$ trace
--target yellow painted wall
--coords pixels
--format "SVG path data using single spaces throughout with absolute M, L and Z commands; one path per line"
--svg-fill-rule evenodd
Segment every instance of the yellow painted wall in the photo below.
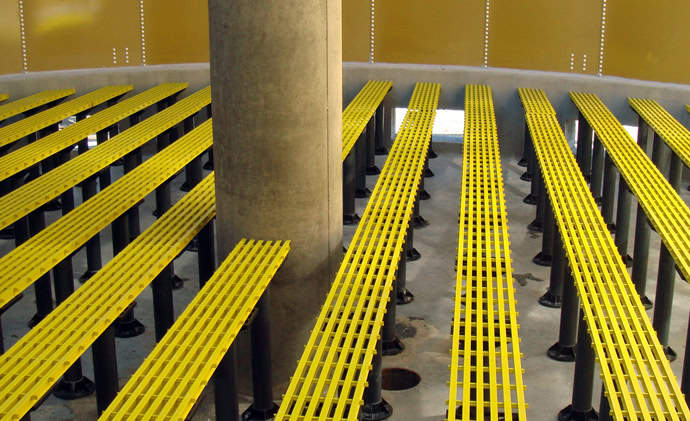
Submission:
M 126 1 L 116 0 L 31 0 L 24 3 L 24 16 L 28 64 L 29 71 L 129 66 L 141 64 L 141 49 L 139 31 L 139 2 L 131 0 Z M 113 48 L 116 55 L 114 61 Z
M 208 0 L 146 0 L 144 9 L 145 23 L 146 64 L 201 63 L 209 61 L 208 6 Z
M 489 43 L 488 65 L 492 67 L 597 74 L 599 54 L 602 0 L 490 0 Z M 574 67 L 571 71 L 571 54 L 574 54 Z M 582 64 L 586 62 L 585 71 Z
M 485 0 L 377 0 L 375 11 L 375 62 L 437 64 L 478 66 L 482 64 L 483 58 L 484 12 Z
M 24 0 L 23 9 L 28 71 L 130 66 L 176 63 L 207 62 L 209 58 L 207 0 L 144 0 L 144 31 L 142 40 L 139 0 Z M 598 70 L 603 0 L 490 0 L 487 65 L 491 67 L 597 74 Z M 486 0 L 375 0 L 375 62 L 482 66 L 484 62 L 484 45 Z M 690 18 L 690 2 L 683 0 L 607 0 L 603 74 L 638 79 L 690 84 L 690 50 L 687 46 L 686 28 Z M 348 61 L 369 62 L 371 0 L 343 0 L 343 60 Z M 0 74 L 19 73 L 23 70 L 18 1 L 0 0 Z M 584 55 L 588 58 L 583 70 Z M 571 70 L 571 53 L 574 57 Z
M 370 51 L 370 0 L 343 0 L 343 6 L 342 10 L 343 16 L 343 61 L 368 62 Z
M 683 0 L 607 0 L 607 20 L 604 50 L 603 74 L 646 80 L 690 84 L 690 52 L 688 30 L 690 23 L 690 2 Z
M 22 64 L 20 31 L 18 2 L 15 0 L 0 0 L 0 50 L 2 57 L 0 60 L 0 74 L 9 74 L 22 72 Z

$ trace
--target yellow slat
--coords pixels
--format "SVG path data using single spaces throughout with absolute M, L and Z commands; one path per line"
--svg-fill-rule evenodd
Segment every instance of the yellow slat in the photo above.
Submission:
M 465 119 L 461 197 L 459 215 L 458 264 L 454 313 L 451 337 L 450 388 L 447 421 L 496 419 L 514 420 L 514 410 L 519 420 L 527 420 L 519 343 L 516 304 L 509 245 L 508 222 L 496 124 L 490 86 L 467 85 L 465 92 Z M 462 409 L 456 413 L 459 404 Z
M 134 374 L 100 418 L 104 420 L 146 420 L 151 419 L 184 421 L 191 410 L 269 283 L 289 252 L 289 242 L 258 241 L 242 239 L 225 260 Z
M 342 160 L 344 161 L 352 149 L 368 123 L 392 86 L 391 81 L 368 81 L 362 89 L 343 112 L 342 119 Z
M 66 90 L 53 90 L 43 91 L 38 93 L 0 106 L 0 121 L 31 110 L 41 106 L 66 97 L 75 93 L 75 89 L 68 89 Z
M 426 157 L 440 92 L 440 83 L 417 83 L 407 113 L 356 231 L 319 316 L 276 417 L 276 421 L 297 419 L 314 420 L 356 420 L 359 411 L 368 373 L 382 324 L 386 306 L 405 239 Z M 342 323 L 342 318 L 349 319 L 349 323 Z M 333 385 L 333 379 L 342 381 Z
M 179 92 L 187 87 L 187 83 L 165 83 L 141 93 L 120 103 L 99 112 L 88 118 L 30 144 L 0 158 L 0 181 L 6 179 L 55 154 L 77 143 L 89 135 L 111 126 L 138 112 L 143 111 L 151 105 Z
M 8 145 L 20 139 L 51 125 L 58 123 L 67 118 L 94 107 L 116 97 L 123 95 L 133 89 L 133 85 L 115 85 L 105 87 L 94 91 L 67 102 L 63 103 L 4 127 L 0 128 L 0 147 Z

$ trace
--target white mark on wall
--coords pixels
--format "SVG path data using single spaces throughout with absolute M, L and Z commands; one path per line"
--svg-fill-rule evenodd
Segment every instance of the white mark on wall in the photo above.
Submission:
M 607 0 L 602 0 L 602 16 L 601 23 L 600 46 L 599 55 L 598 72 L 598 76 L 602 76 L 603 71 L 604 49 L 606 22 Z
M 375 0 L 370 0 L 370 44 L 369 59 L 369 63 L 374 63 L 374 48 L 375 36 L 374 32 L 375 28 Z
M 585 72 L 587 67 L 587 55 L 585 54 L 583 55 L 582 66 L 582 71 Z
M 129 56 L 128 47 L 125 47 L 125 64 L 129 64 Z
M 116 63 L 117 65 L 117 55 L 116 48 L 113 48 L 112 51 L 112 58 L 114 66 Z
M 28 72 L 28 66 L 27 53 L 25 31 L 24 13 L 23 6 L 23 0 L 18 0 L 19 15 L 20 31 L 21 47 L 22 53 L 22 59 L 23 71 L 24 73 Z
M 145 23 L 144 4 L 144 0 L 140 0 L 139 4 L 140 12 L 140 35 L 141 45 L 142 65 L 146 67 L 146 53 L 145 30 Z
M 486 0 L 485 17 L 484 43 L 483 67 L 488 67 L 488 59 L 489 37 L 489 24 L 490 4 L 490 0 Z
M 573 71 L 574 69 L 575 54 L 573 53 L 571 53 L 570 56 L 570 70 Z

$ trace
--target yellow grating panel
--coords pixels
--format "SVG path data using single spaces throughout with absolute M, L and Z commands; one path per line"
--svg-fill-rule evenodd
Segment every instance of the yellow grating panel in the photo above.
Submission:
M 668 249 L 686 279 L 690 279 L 690 209 L 676 192 L 658 169 L 596 95 L 592 94 L 570 93 L 571 98 L 595 132 L 641 206 L 650 221 Z
M 362 398 L 389 296 L 411 216 L 426 157 L 440 92 L 440 83 L 417 83 L 406 115 L 333 284 L 280 407 L 276 420 L 356 420 L 362 403 Z
M 669 147 L 672 151 L 680 157 L 686 166 L 690 166 L 690 132 L 654 100 L 628 98 L 628 101 L 631 106 Z
M 455 305 L 451 339 L 450 389 L 447 420 L 527 420 L 519 343 L 516 303 L 509 246 L 508 223 L 498 139 L 490 86 L 467 85 L 465 92 L 465 118 L 462 184 L 459 217 L 459 242 Z
M 86 119 L 19 149 L 8 155 L 0 158 L 0 181 L 10 177 L 50 156 L 74 145 L 91 134 L 111 126 L 133 114 L 144 110 L 148 107 L 186 88 L 188 83 L 165 83 L 137 95 L 98 113 Z
M 526 113 L 542 113 L 555 115 L 556 113 L 546 95 L 541 89 L 523 88 L 518 88 L 518 93 Z
M 83 285 L 0 357 L 0 419 L 19 420 L 45 395 L 61 376 L 88 348 L 150 283 L 186 246 L 215 215 L 214 178 L 212 173 L 185 196 Z
M 9 95 L 7 94 L 1 93 L 0 96 L 0 102 L 4 101 L 8 99 L 9 99 Z
M 26 112 L 38 107 L 66 97 L 75 93 L 75 89 L 68 89 L 66 90 L 50 90 L 41 92 L 0 106 L 0 121 L 2 121 L 13 116 Z
M 392 86 L 391 81 L 368 81 L 362 89 L 346 108 L 343 112 L 342 117 L 342 160 L 344 161 L 354 146 L 357 140 Z
M 183 168 L 191 160 L 202 153 L 212 145 L 212 134 L 211 119 L 197 128 L 140 165 L 95 196 L 64 216 L 0 259 L 0 309 L 56 264 L 76 251 L 88 240 L 145 197 L 157 187 Z
M 100 145 L 56 168 L 48 173 L 5 195 L 0 203 L 0 227 L 5 227 L 48 202 L 66 190 L 83 181 L 120 158 L 144 145 L 151 139 L 164 132 L 186 118 L 196 113 L 211 102 L 210 88 L 205 88 L 157 114 L 141 122 Z
M 542 174 L 578 293 L 605 389 L 614 419 L 669 420 L 690 419 L 690 412 L 638 295 L 579 168 L 555 116 L 533 113 L 526 117 Z
M 51 125 L 58 123 L 67 118 L 94 107 L 116 97 L 123 95 L 133 89 L 133 85 L 116 85 L 105 87 L 94 91 L 36 114 L 4 127 L 0 128 L 0 147 L 8 145 L 20 139 Z
M 686 111 L 688 111 L 690 114 L 690 105 L 686 105 L 685 107 Z
M 104 420 L 146 420 L 151 419 L 184 421 L 187 416 L 274 275 L 288 254 L 289 242 L 267 242 L 242 239 L 225 260 L 130 379 L 122 390 L 99 419 Z

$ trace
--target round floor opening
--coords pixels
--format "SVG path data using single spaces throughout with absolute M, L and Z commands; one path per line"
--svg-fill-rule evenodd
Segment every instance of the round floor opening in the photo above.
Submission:
M 400 368 L 384 368 L 382 371 L 382 389 L 392 391 L 397 391 L 410 389 L 418 385 L 421 381 L 420 375 L 411 370 Z

